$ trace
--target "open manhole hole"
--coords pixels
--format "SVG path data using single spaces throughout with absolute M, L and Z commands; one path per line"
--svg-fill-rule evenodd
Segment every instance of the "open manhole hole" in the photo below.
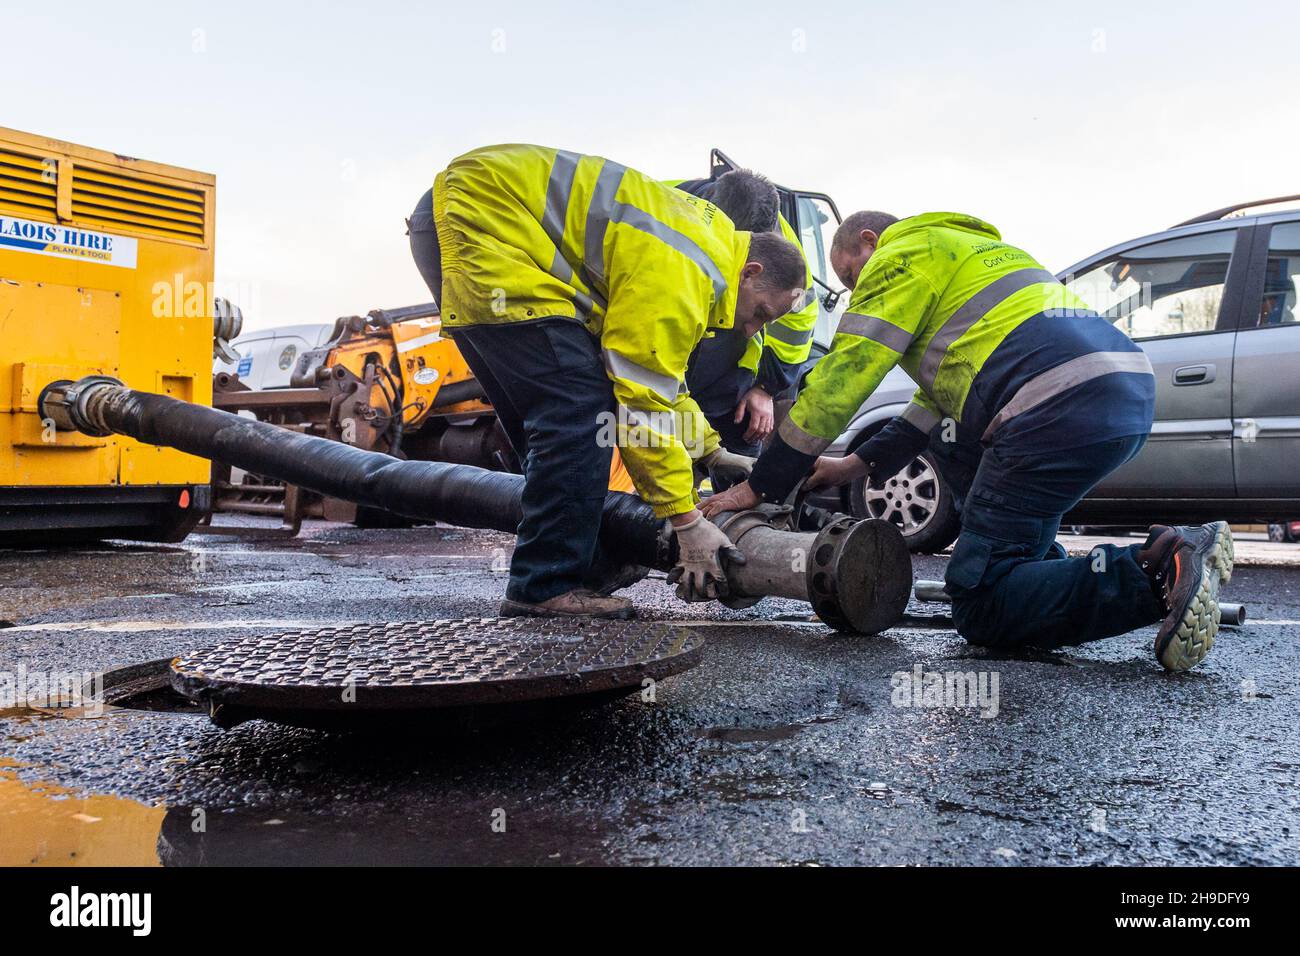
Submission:
M 120 667 L 104 673 L 101 686 L 97 686 L 93 681 L 83 686 L 82 691 L 84 699 L 93 699 L 97 693 L 102 692 L 104 704 L 112 707 L 151 712 L 202 714 L 204 710 L 201 704 L 182 695 L 172 685 L 171 657 Z
M 488 712 L 520 716 L 540 708 L 568 704 L 586 705 L 630 693 L 699 664 L 704 641 L 691 629 L 654 622 L 581 621 L 562 619 L 515 618 L 364 624 L 251 637 L 217 644 L 185 655 L 171 664 L 170 685 L 185 698 L 198 702 L 217 725 L 227 728 L 254 717 L 291 725 L 350 728 L 408 723 L 475 724 Z

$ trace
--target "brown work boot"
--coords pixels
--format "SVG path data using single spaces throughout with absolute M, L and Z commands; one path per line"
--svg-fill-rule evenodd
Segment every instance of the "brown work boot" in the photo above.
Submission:
M 1220 621 L 1220 613 L 1217 602 L 1218 574 L 1195 543 L 1189 540 L 1173 527 L 1153 526 L 1146 541 L 1138 550 L 1136 559 L 1150 580 L 1153 592 L 1166 611 L 1166 616 L 1159 629 L 1154 648 L 1156 657 L 1168 671 L 1184 671 L 1196 666 L 1211 651 Z
M 625 598 L 601 595 L 586 589 L 575 589 L 537 604 L 504 599 L 500 607 L 500 616 L 505 617 L 528 616 L 541 617 L 580 617 L 627 620 L 634 618 L 637 614 L 630 601 Z

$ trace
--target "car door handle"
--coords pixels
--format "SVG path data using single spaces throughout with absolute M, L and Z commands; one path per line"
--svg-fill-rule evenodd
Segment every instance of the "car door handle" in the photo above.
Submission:
M 1173 385 L 1178 386 L 1184 386 L 1206 384 L 1213 382 L 1216 377 L 1216 364 L 1203 364 L 1201 365 L 1186 366 L 1175 369 L 1173 373 Z

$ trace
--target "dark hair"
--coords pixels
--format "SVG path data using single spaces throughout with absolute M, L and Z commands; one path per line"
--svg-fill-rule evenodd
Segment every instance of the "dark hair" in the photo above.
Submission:
M 766 177 L 752 171 L 743 169 L 726 172 L 713 183 L 708 195 L 709 200 L 726 214 L 739 230 L 754 232 L 771 232 L 777 230 L 779 199 L 777 189 Z
M 870 231 L 880 235 L 889 227 L 899 221 L 898 217 L 879 211 L 864 210 L 852 214 L 844 220 L 835 233 L 832 245 L 832 249 L 845 249 L 851 245 L 856 248 L 861 231 Z
M 762 265 L 764 271 L 759 277 L 760 284 L 769 289 L 803 289 L 807 280 L 807 268 L 803 254 L 797 245 L 780 235 L 770 232 L 752 233 L 748 259 Z

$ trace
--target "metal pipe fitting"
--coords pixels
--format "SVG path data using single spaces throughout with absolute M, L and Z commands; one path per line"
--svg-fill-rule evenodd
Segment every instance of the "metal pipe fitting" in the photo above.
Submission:
M 890 522 L 874 519 L 862 521 L 843 516 L 816 532 L 792 531 L 794 510 L 790 507 L 764 505 L 750 511 L 720 514 L 716 523 L 746 556 L 746 564 L 728 570 L 732 607 L 745 605 L 734 600 L 778 596 L 808 601 L 821 619 L 837 629 L 874 635 L 902 619 L 910 596 L 912 579 L 910 554 L 900 531 Z
M 126 387 L 120 380 L 107 376 L 87 376 L 75 382 L 68 380 L 58 380 L 47 385 L 38 396 L 37 405 L 41 419 L 54 422 L 56 430 L 81 432 L 96 437 L 105 437 L 114 433 L 114 429 L 104 422 L 99 412 L 102 398 L 112 389 Z

